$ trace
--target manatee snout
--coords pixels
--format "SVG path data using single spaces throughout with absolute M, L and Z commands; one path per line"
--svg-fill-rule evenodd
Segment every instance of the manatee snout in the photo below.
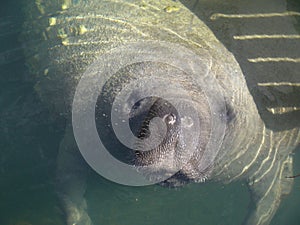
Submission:
M 209 175 L 209 170 L 201 171 L 197 171 L 198 163 L 197 159 L 201 157 L 202 152 L 196 151 L 195 153 L 191 154 L 189 146 L 190 142 L 197 139 L 201 131 L 194 132 L 193 127 L 198 120 L 193 116 L 198 115 L 195 111 L 195 115 L 191 114 L 193 106 L 173 105 L 165 99 L 157 98 L 151 106 L 144 104 L 137 104 L 132 108 L 138 112 L 143 112 L 147 111 L 142 107 L 149 109 L 143 119 L 139 132 L 137 136 L 141 142 L 136 143 L 137 148 L 134 152 L 133 157 L 133 165 L 137 167 L 139 171 L 145 175 L 149 179 L 156 179 L 153 177 L 167 177 L 169 178 L 159 183 L 161 186 L 176 187 L 181 186 L 187 182 L 198 181 L 202 182 L 206 180 Z M 145 139 L 149 138 L 151 136 L 163 136 L 163 139 L 158 146 L 146 151 L 147 148 Z M 160 126 L 156 126 L 153 120 L 158 118 L 160 123 L 165 126 L 166 130 L 163 132 Z M 181 111 L 190 112 L 186 115 L 181 115 L 177 110 L 177 106 Z M 206 125 L 203 124 L 202 129 L 207 129 Z M 159 138 L 152 138 L 152 140 L 158 140 Z M 202 140 L 203 143 L 208 140 Z M 132 113 L 136 115 L 138 113 Z M 209 120 L 209 117 L 205 118 Z
M 164 156 L 168 154 L 171 155 L 175 150 L 178 140 L 180 136 L 180 118 L 178 113 L 175 107 L 169 102 L 163 99 L 158 98 L 150 108 L 143 122 L 138 134 L 138 138 L 143 143 L 137 142 L 136 144 L 137 150 L 135 150 L 134 161 L 134 166 L 144 166 L 153 164 L 159 162 L 164 159 Z M 147 146 L 145 146 L 148 142 L 143 141 L 151 136 L 155 136 L 151 141 L 159 141 L 160 137 L 163 136 L 162 140 L 157 147 L 147 151 L 145 150 Z M 160 168 L 163 169 L 167 171 L 167 168 Z M 161 129 L 163 125 L 165 127 Z

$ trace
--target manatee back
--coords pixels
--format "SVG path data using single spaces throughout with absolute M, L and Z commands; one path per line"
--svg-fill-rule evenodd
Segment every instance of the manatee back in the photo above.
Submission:
M 43 101 L 58 113 L 69 114 L 75 88 L 85 70 L 97 57 L 113 48 L 129 43 L 148 40 L 165 41 L 182 45 L 191 49 L 197 53 L 204 49 L 208 51 L 211 58 L 206 60 L 211 64 L 212 69 L 217 75 L 221 86 L 229 81 L 233 83 L 239 83 L 239 88 L 245 89 L 245 84 L 238 65 L 231 54 L 217 40 L 207 26 L 196 17 L 187 9 L 179 3 L 171 1 L 143 1 L 121 1 L 117 2 L 111 1 L 63 1 L 28 1 L 25 10 L 29 16 L 24 26 L 23 38 L 26 44 L 25 52 L 29 68 L 37 80 L 36 89 Z M 228 70 L 227 74 L 217 73 L 223 69 Z M 188 63 L 188 59 L 182 59 L 182 63 Z M 228 71 L 235 71 L 232 75 Z M 228 95 L 237 95 L 233 92 Z

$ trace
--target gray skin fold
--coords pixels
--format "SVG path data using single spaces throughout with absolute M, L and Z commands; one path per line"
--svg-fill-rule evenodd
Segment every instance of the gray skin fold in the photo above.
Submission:
M 202 122 L 202 130 L 189 136 L 198 139 L 197 148 L 190 159 L 184 165 L 180 165 L 182 155 L 178 149 L 186 150 L 184 144 L 189 143 L 186 136 L 180 136 L 179 121 L 171 125 L 166 118 L 173 120 L 176 113 L 157 99 L 144 102 L 131 112 L 133 118 L 141 116 L 142 120 L 136 129 L 141 138 L 148 129 L 147 118 L 153 114 L 164 119 L 167 124 L 167 134 L 161 145 L 148 153 L 136 151 L 131 164 L 145 165 L 160 160 L 163 153 L 169 161 L 159 164 L 159 168 L 154 168 L 142 172 L 150 175 L 158 170 L 173 170 L 179 164 L 181 170 L 161 184 L 176 186 L 188 182 L 202 182 L 206 180 L 219 181 L 226 183 L 239 179 L 248 179 L 256 206 L 246 219 L 248 224 L 269 224 L 279 204 L 282 194 L 289 192 L 293 181 L 282 178 L 291 175 L 292 167 L 292 160 L 289 154 L 299 142 L 299 128 L 280 131 L 274 131 L 266 126 L 260 116 L 252 96 L 248 90 L 242 70 L 233 55 L 217 39 L 209 28 L 194 14 L 179 2 L 169 1 L 135 1 L 58 1 L 29 1 L 25 8 L 29 15 L 24 25 L 23 39 L 26 44 L 25 53 L 30 71 L 35 75 L 37 92 L 42 100 L 56 114 L 64 116 L 67 122 L 65 134 L 60 146 L 57 162 L 57 189 L 66 217 L 66 224 L 88 225 L 92 223 L 87 210 L 87 204 L 84 197 L 88 167 L 80 153 L 75 140 L 71 123 L 72 103 L 76 88 L 83 74 L 98 57 L 109 52 L 138 42 L 151 43 L 170 43 L 170 49 L 162 44 L 162 50 L 157 51 L 157 57 L 162 58 L 178 46 L 182 46 L 195 54 L 203 64 L 201 73 L 193 70 L 192 64 L 193 58 L 183 58 L 180 52 L 173 51 L 182 62 L 183 67 L 188 69 L 188 73 L 166 63 L 142 62 L 130 65 L 122 71 L 118 71 L 103 90 L 102 94 L 108 108 L 101 104 L 99 109 L 107 111 L 122 87 L 137 79 L 153 96 L 161 92 L 167 92 L 170 96 L 179 94 L 181 98 L 191 98 L 195 103 L 195 107 L 198 113 L 196 117 Z M 157 71 L 165 73 L 160 77 L 173 83 L 179 82 L 183 90 L 173 89 L 156 89 L 141 81 L 147 78 L 160 79 L 154 76 Z M 220 135 L 214 136 L 214 122 L 216 117 L 224 129 Z M 109 137 L 110 131 L 105 130 L 105 119 L 97 128 L 103 131 L 104 137 Z M 221 143 L 216 150 L 208 146 L 213 142 Z M 129 56 L 124 52 L 119 56 L 125 58 Z M 131 71 L 138 71 L 142 76 L 137 76 Z M 141 49 L 137 54 L 148 54 Z M 218 101 L 226 107 L 219 107 Z M 133 89 L 132 93 L 140 91 Z M 113 60 L 110 67 L 114 67 Z M 150 53 L 155 52 L 155 47 Z

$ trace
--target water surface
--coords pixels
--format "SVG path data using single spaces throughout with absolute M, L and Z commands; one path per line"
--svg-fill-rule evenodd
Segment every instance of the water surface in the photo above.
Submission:
M 63 215 L 59 207 L 54 187 L 55 162 L 59 143 L 63 134 L 64 122 L 62 118 L 53 117 L 48 110 L 40 101 L 34 90 L 34 82 L 25 66 L 25 61 L 22 55 L 22 45 L 27 44 L 21 42 L 19 37 L 23 19 L 20 1 L 14 0 L 7 2 L 1 2 L 0 13 L 0 135 L 0 225 L 56 225 L 63 224 Z M 98 224 L 124 224 L 195 224 L 220 225 L 241 224 L 251 205 L 247 186 L 243 182 L 238 182 L 227 185 L 212 183 L 203 185 L 191 184 L 179 189 L 170 189 L 157 186 L 142 187 L 140 188 L 123 186 L 109 182 L 93 172 L 89 178 L 86 196 L 89 203 L 89 208 L 92 219 Z M 299 225 L 300 193 L 300 178 L 296 180 L 291 194 L 284 199 L 272 222 L 273 225 L 278 224 Z M 295 161 L 294 173 L 300 173 L 300 156 L 298 151 L 295 156 Z M 296 0 L 290 7 L 299 10 Z

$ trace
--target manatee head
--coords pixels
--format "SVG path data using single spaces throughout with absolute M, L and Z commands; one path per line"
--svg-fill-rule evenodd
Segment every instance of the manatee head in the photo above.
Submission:
M 214 105 L 217 111 L 213 113 L 208 98 L 203 89 L 189 81 L 191 77 L 184 72 L 165 64 L 147 62 L 143 63 L 133 64 L 120 70 L 106 85 L 102 93 L 109 93 L 106 97 L 103 95 L 102 103 L 99 101 L 99 117 L 104 114 L 108 114 L 112 111 L 121 113 L 123 115 L 129 115 L 129 122 L 130 130 L 127 132 L 132 132 L 134 136 L 131 147 L 127 148 L 118 146 L 112 148 L 111 153 L 130 164 L 134 166 L 139 173 L 143 174 L 147 179 L 160 181 L 161 185 L 174 186 L 178 186 L 189 181 L 194 181 L 198 182 L 203 181 L 209 176 L 213 163 L 212 157 L 215 157 L 215 149 L 210 149 L 209 143 L 211 136 L 213 121 L 213 115 L 222 113 L 222 104 L 218 105 Z M 161 74 L 168 75 L 166 81 L 168 86 L 162 83 L 162 79 L 156 81 L 155 77 L 149 77 L 142 79 L 138 79 L 133 87 L 130 87 L 130 82 L 125 85 L 125 83 L 111 84 L 122 79 L 126 82 L 129 80 L 123 77 L 130 77 L 128 73 L 150 75 L 154 71 Z M 112 128 L 109 133 L 104 139 L 109 140 L 116 144 L 119 140 Z M 118 100 L 114 93 L 121 89 L 128 89 L 128 96 L 126 93 Z M 112 116 L 106 119 L 109 125 L 114 120 Z M 98 130 L 103 132 L 103 124 Z M 148 86 L 154 90 L 145 90 Z M 115 102 L 116 110 L 111 102 Z M 108 113 L 102 111 L 107 108 Z
M 226 101 L 228 97 L 224 95 L 223 83 L 228 74 L 226 70 L 222 70 L 222 73 L 216 73 L 223 67 L 212 64 L 212 57 L 206 49 L 200 49 L 196 53 L 182 46 L 174 44 L 159 42 L 143 42 L 130 44 L 121 48 L 115 49 L 100 58 L 86 71 L 77 88 L 73 104 L 73 128 L 80 151 L 90 166 L 105 177 L 119 183 L 137 186 L 158 183 L 177 186 L 188 181 L 202 182 L 209 176 L 219 152 L 227 125 Z M 95 123 L 98 135 L 93 133 Z M 99 144 L 99 136 L 105 148 Z M 103 151 L 94 151 L 100 147 Z M 143 179 L 135 178 L 142 175 Z M 133 170 L 141 175 L 136 175 Z M 105 152 L 109 151 L 110 155 Z

